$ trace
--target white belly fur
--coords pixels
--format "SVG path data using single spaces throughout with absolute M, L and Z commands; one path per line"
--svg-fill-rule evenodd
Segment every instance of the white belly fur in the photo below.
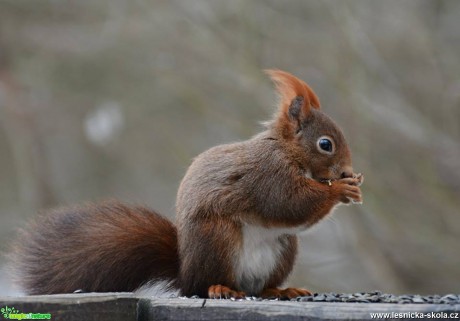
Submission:
M 236 261 L 235 272 L 236 280 L 238 287 L 249 295 L 257 294 L 263 289 L 271 274 L 276 267 L 280 256 L 285 246 L 279 237 L 284 234 L 297 234 L 302 229 L 274 228 L 266 228 L 247 224 L 243 226 L 242 232 L 243 236 L 243 245 L 239 253 L 237 253 L 238 257 Z

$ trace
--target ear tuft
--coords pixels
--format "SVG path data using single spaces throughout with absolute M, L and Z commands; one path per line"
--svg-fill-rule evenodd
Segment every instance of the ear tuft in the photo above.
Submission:
M 320 104 L 319 99 L 313 91 L 305 82 L 301 80 L 289 73 L 281 70 L 270 69 L 265 71 L 270 77 L 275 84 L 278 92 L 281 98 L 281 108 L 287 112 L 289 107 L 294 99 L 298 97 L 304 97 L 305 107 L 309 110 L 310 106 L 316 109 L 320 109 Z
M 278 109 L 278 113 L 275 117 L 273 121 L 274 128 L 282 137 L 291 138 L 302 130 L 306 119 L 311 115 L 311 108 L 320 109 L 320 103 L 318 98 L 311 88 L 303 81 L 288 73 L 280 70 L 266 70 L 266 72 L 274 82 L 278 93 L 280 97 L 280 105 Z

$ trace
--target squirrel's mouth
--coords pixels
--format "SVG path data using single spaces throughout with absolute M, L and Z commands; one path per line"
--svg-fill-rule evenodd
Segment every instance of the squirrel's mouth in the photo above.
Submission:
M 307 178 L 315 180 L 321 183 L 325 183 L 329 185 L 334 181 L 338 179 L 336 178 L 328 178 L 323 176 L 321 177 L 315 176 L 317 175 L 312 175 L 311 172 L 307 172 L 305 175 Z
M 334 175 L 329 175 L 332 173 L 313 173 L 309 170 L 308 169 L 305 173 L 305 177 L 311 179 L 312 179 L 321 183 L 325 183 L 329 185 L 333 182 L 340 179 L 341 178 Z
M 326 179 L 322 178 L 317 180 L 320 182 L 326 184 L 330 186 L 331 186 L 333 181 L 335 181 L 335 179 Z
M 326 184 L 330 186 L 332 185 L 332 182 L 340 180 L 341 178 L 345 178 L 347 177 L 343 177 L 339 178 L 313 178 L 316 180 L 320 182 Z M 355 185 L 360 186 L 362 182 L 362 175 L 361 173 L 355 174 L 357 173 L 353 173 L 351 177 L 351 178 L 358 179 L 358 183 L 352 185 Z

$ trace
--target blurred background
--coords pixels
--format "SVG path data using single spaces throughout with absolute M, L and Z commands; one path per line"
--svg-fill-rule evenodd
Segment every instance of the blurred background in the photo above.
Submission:
M 299 259 L 288 284 L 306 287 L 313 291 L 355 292 L 373 290 L 396 293 L 459 293 L 460 286 L 460 1 L 368 1 L 364 0 L 320 1 L 237 1 L 143 1 L 114 0 L 110 1 L 64 1 L 0 0 L 0 250 L 4 252 L 19 228 L 39 211 L 52 207 L 115 197 L 127 202 L 145 204 L 174 219 L 175 194 L 181 179 L 194 156 L 215 145 L 247 139 L 263 129 L 259 122 L 270 119 L 275 107 L 276 97 L 271 83 L 261 70 L 268 68 L 279 68 L 293 73 L 310 84 L 321 99 L 323 110 L 341 125 L 351 146 L 356 171 L 365 173 L 364 205 L 340 207 L 333 216 L 302 237 Z M 0 271 L 0 294 L 17 294 L 6 272 Z

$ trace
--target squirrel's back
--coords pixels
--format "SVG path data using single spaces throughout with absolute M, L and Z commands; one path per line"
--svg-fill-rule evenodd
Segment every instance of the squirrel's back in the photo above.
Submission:
M 124 292 L 133 291 L 141 286 L 147 281 L 166 280 L 173 286 L 178 273 L 179 265 L 177 250 L 177 232 L 175 227 L 170 221 L 151 210 L 141 206 L 129 207 L 116 201 L 86 205 L 54 210 L 38 217 L 33 224 L 21 232 L 20 241 L 16 243 L 12 259 L 15 277 L 27 294 L 69 293 L 79 290 L 86 292 Z

